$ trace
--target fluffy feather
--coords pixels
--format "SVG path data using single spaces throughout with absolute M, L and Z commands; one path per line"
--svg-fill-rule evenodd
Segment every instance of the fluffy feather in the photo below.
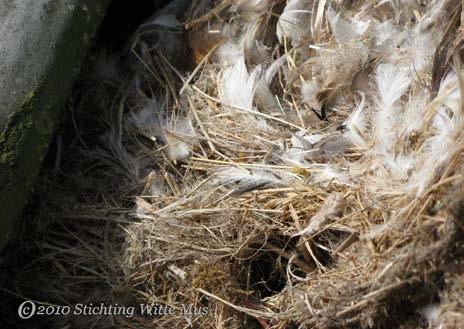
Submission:
M 318 134 L 314 134 L 306 135 L 306 131 L 302 130 L 293 135 L 291 138 L 292 146 L 296 148 L 305 149 L 312 149 L 317 142 L 321 141 L 324 137 L 324 135 Z
M 259 66 L 254 69 L 251 73 L 249 73 L 245 64 L 244 56 L 240 56 L 235 60 L 234 64 L 225 69 L 222 75 L 221 82 L 219 86 L 219 97 L 223 103 L 247 109 L 252 109 L 253 105 L 253 100 L 256 89 L 256 81 L 261 71 L 261 67 Z
M 405 37 L 399 31 L 397 26 L 395 26 L 391 20 L 387 20 L 375 26 L 374 30 L 373 41 L 373 52 L 377 54 L 388 52 L 387 48 L 393 43 L 394 43 L 395 39 L 402 39 Z
M 366 126 L 367 126 L 366 122 L 366 118 L 363 112 L 365 105 L 365 95 L 361 93 L 361 101 L 351 115 L 345 120 L 343 124 L 346 128 L 346 130 L 344 133 L 345 137 L 354 145 L 362 147 L 366 147 L 365 135 Z
M 237 58 L 241 57 L 243 52 L 238 45 L 234 43 L 229 40 L 218 47 L 217 51 L 215 53 L 215 58 L 218 63 L 222 66 L 227 66 L 233 64 L 237 59 Z
M 340 193 L 334 193 L 328 196 L 328 197 L 317 214 L 312 217 L 307 225 L 304 229 L 297 233 L 292 236 L 310 236 L 316 233 L 332 220 L 342 215 L 344 206 L 344 196 Z
M 432 104 L 431 110 L 435 112 L 432 119 L 431 126 L 427 129 L 433 134 L 424 141 L 421 148 L 422 156 L 418 157 L 417 162 L 416 170 L 408 185 L 409 188 L 417 191 L 417 195 L 421 195 L 427 186 L 435 182 L 443 171 L 444 167 L 460 148 L 463 142 L 462 138 L 459 137 L 464 127 L 461 112 L 460 89 L 455 73 L 451 72 L 442 82 L 437 97 Z
M 350 185 L 350 174 L 344 169 L 336 165 L 328 164 L 322 163 L 324 164 L 314 164 L 310 165 L 311 178 L 311 182 L 317 184 L 325 184 L 328 182 L 332 182 L 343 185 Z
M 196 134 L 191 121 L 187 118 L 180 116 L 169 116 L 165 114 L 166 109 L 164 104 L 160 104 L 155 101 L 150 101 L 143 109 L 138 112 L 130 112 L 130 116 L 126 119 L 126 123 L 137 128 L 138 132 L 154 141 L 160 139 L 166 144 L 168 157 L 174 161 L 185 159 L 189 157 L 191 153 L 192 146 L 196 144 Z
M 303 101 L 311 108 L 315 109 L 319 109 L 320 105 L 317 96 L 318 93 L 321 89 L 320 83 L 315 79 L 310 79 L 312 80 L 307 81 L 302 84 L 301 91 L 300 91 L 303 98 Z
M 289 0 L 277 23 L 277 37 L 281 43 L 287 38 L 297 43 L 307 37 L 310 33 L 311 12 L 310 10 L 311 6 L 309 0 Z
M 163 133 L 163 137 L 166 142 L 168 149 L 168 155 L 170 159 L 175 161 L 179 160 L 183 160 L 189 158 L 191 154 L 192 145 L 196 143 L 196 138 L 194 129 L 191 121 L 185 118 L 177 118 L 171 126 L 166 128 Z
M 406 69 L 401 69 L 389 63 L 379 64 L 376 70 L 376 81 L 380 100 L 378 105 L 379 107 L 374 117 L 375 139 L 376 150 L 382 153 L 386 153 L 392 146 L 395 140 L 397 126 L 401 118 L 401 110 L 396 104 L 410 86 L 410 78 Z
M 342 18 L 340 13 L 336 13 L 336 11 L 330 6 L 327 12 L 327 17 L 329 21 L 335 41 L 338 43 L 347 43 L 359 38 L 362 37 L 369 27 L 370 22 L 364 22 L 352 19 L 350 22 L 347 21 Z
M 438 318 L 441 312 L 439 304 L 428 304 L 420 309 L 419 312 L 422 316 L 430 325 L 431 326 Z
M 269 171 L 259 170 L 252 171 L 236 167 L 227 167 L 216 171 L 215 174 L 216 180 L 216 184 L 227 185 L 234 184 L 235 186 L 234 193 L 238 194 L 257 189 L 269 186 L 273 186 L 285 184 L 286 180 L 278 176 L 278 173 L 274 173 Z

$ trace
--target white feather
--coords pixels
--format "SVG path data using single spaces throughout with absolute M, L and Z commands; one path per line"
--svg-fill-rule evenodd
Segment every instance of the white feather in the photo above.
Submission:
M 310 236 L 316 233 L 321 230 L 324 226 L 337 217 L 340 217 L 343 212 L 344 203 L 344 199 L 343 194 L 339 193 L 334 193 L 328 196 L 318 213 L 312 217 L 309 221 L 309 225 L 305 228 L 292 236 Z
M 195 132 L 191 122 L 185 118 L 176 118 L 171 126 L 164 129 L 164 133 L 163 136 L 166 142 L 168 149 L 168 155 L 171 160 L 181 160 L 189 158 L 191 154 L 192 145 L 195 144 L 196 140 Z
M 229 40 L 219 46 L 215 53 L 215 57 L 220 65 L 223 66 L 227 66 L 233 64 L 237 59 L 238 58 L 242 56 L 243 52 L 238 45 L 234 43 Z
M 256 81 L 260 74 L 261 70 L 260 66 L 256 67 L 251 73 L 249 73 L 245 64 L 244 56 L 239 56 L 235 61 L 233 65 L 226 68 L 222 75 L 221 82 L 219 86 L 219 98 L 223 103 L 247 109 L 252 109 L 253 105 L 253 100 L 256 88 Z
M 311 8 L 311 4 L 309 0 L 289 0 L 280 17 L 277 24 L 277 37 L 281 43 L 287 38 L 295 42 L 299 42 L 310 34 L 310 24 L 311 12 L 308 10 Z
M 270 5 L 272 4 L 272 0 L 239 0 L 236 2 L 238 2 L 237 6 L 241 7 L 242 11 L 244 11 L 247 15 L 247 16 L 252 18 L 256 16 L 260 13 L 269 9 Z
M 189 119 L 181 116 L 173 117 L 166 115 L 166 109 L 164 103 L 161 104 L 156 101 L 151 101 L 141 110 L 137 112 L 130 112 L 130 116 L 126 120 L 127 124 L 135 126 L 141 134 L 155 141 L 160 138 L 166 144 L 168 156 L 171 160 L 181 160 L 190 157 L 192 147 L 196 142 L 196 135 L 195 130 Z
M 333 136 L 322 134 L 310 134 L 306 135 L 306 130 L 301 130 L 291 136 L 292 147 L 287 150 L 281 157 L 284 162 L 298 166 L 305 167 L 309 165 L 307 160 L 312 159 L 323 159 L 332 157 L 344 152 L 344 151 L 349 145 L 345 140 L 345 136 Z M 319 181 L 323 181 L 327 179 L 327 174 L 331 178 L 340 178 L 346 174 L 339 175 L 341 174 L 325 167 L 323 172 L 321 172 L 319 167 L 316 176 Z M 346 181 L 344 177 L 342 181 Z
M 300 130 L 300 131 L 294 134 L 291 138 L 292 146 L 296 148 L 305 149 L 312 149 L 314 145 L 320 141 L 324 138 L 324 135 L 320 134 L 314 134 L 306 135 L 306 131 L 304 130 Z
M 423 124 L 424 118 L 424 109 L 426 109 L 429 101 L 429 94 L 427 90 L 420 88 L 422 89 L 416 90 L 407 107 L 402 119 L 401 127 L 400 131 L 403 136 L 409 136 L 413 133 L 417 133 L 421 128 Z
M 350 185 L 349 177 L 348 173 L 338 166 L 330 164 L 324 164 L 322 165 L 310 165 L 314 169 L 310 169 L 311 175 L 311 181 L 318 184 L 330 182 L 334 182 L 339 184 L 343 184 Z
M 317 109 L 319 108 L 319 106 L 317 98 L 317 94 L 320 90 L 321 89 L 320 85 L 315 78 L 307 81 L 302 84 L 301 89 L 301 94 L 303 98 L 303 100 L 308 106 L 312 108 Z
M 379 93 L 381 100 L 380 105 L 382 110 L 387 110 L 391 108 L 400 98 L 404 94 L 408 88 L 410 84 L 410 79 L 408 75 L 408 71 L 404 69 L 395 66 L 389 63 L 385 63 L 378 66 L 376 70 L 376 80 Z
M 158 172 L 154 170 L 152 170 L 146 179 L 147 183 L 146 188 L 150 196 L 155 196 L 160 197 L 169 194 L 169 188 L 166 182 L 161 173 Z
M 226 185 L 231 184 L 236 184 L 235 192 L 240 193 L 262 187 L 268 186 L 283 185 L 288 182 L 291 178 L 288 173 L 280 172 L 275 172 L 260 170 L 248 170 L 236 167 L 227 167 L 216 171 L 215 174 L 216 180 L 216 184 Z
M 346 131 L 344 133 L 345 137 L 352 143 L 357 146 L 366 147 L 366 142 L 363 135 L 366 129 L 366 119 L 363 112 L 365 105 L 365 95 L 361 93 L 361 101 L 351 115 L 345 120 L 344 125 L 346 127 Z
M 161 130 L 160 117 L 165 111 L 165 105 L 156 101 L 157 100 L 152 100 L 145 105 L 139 112 L 131 111 L 125 120 L 128 125 L 133 125 L 138 129 L 140 133 L 148 137 L 153 140 L 156 140 L 156 135 L 160 136 Z
M 280 57 L 271 64 L 266 70 L 264 76 L 266 83 L 269 84 L 273 81 L 272 80 L 277 73 L 286 62 L 287 60 L 287 56 L 283 55 Z
M 353 19 L 349 22 L 340 17 L 340 13 L 336 13 L 332 7 L 328 7 L 327 16 L 331 27 L 334 38 L 337 43 L 347 43 L 359 38 L 362 37 L 369 27 L 370 22 L 364 22 Z
M 291 148 L 287 150 L 282 154 L 281 159 L 284 163 L 289 164 L 300 167 L 304 167 L 308 165 L 309 164 L 305 159 L 309 152 L 310 153 L 314 151 L 312 150 L 305 150 L 298 148 Z
M 182 29 L 182 24 L 177 18 L 174 14 L 168 14 L 164 15 L 161 15 L 154 18 L 154 19 L 147 23 L 141 26 L 143 27 L 146 25 L 153 25 L 161 27 L 178 29 Z
M 428 128 L 433 134 L 423 142 L 421 149 L 422 155 L 417 158 L 417 163 L 415 172 L 408 185 L 408 188 L 415 191 L 417 196 L 421 195 L 426 188 L 432 184 L 439 178 L 440 172 L 443 172 L 444 167 L 455 153 L 461 146 L 463 141 L 460 135 L 464 127 L 463 125 L 464 121 L 462 117 L 461 110 L 460 87 L 455 73 L 453 71 L 445 78 L 441 84 L 437 98 L 433 102 L 436 111 L 431 124 Z
M 428 321 L 430 325 L 431 324 L 435 322 L 437 320 L 441 313 L 440 304 L 428 304 L 420 309 L 420 313 L 424 319 Z
M 389 151 L 395 140 L 397 133 L 397 127 L 400 121 L 402 113 L 396 103 L 408 89 L 411 81 L 407 70 L 396 67 L 389 63 L 385 63 L 378 66 L 376 70 L 376 81 L 380 100 L 378 105 L 379 107 L 374 117 L 375 137 L 376 150 L 381 153 L 385 153 Z
M 255 96 L 257 105 L 262 109 L 264 109 L 268 112 L 274 112 L 282 109 L 275 95 L 271 92 L 270 85 L 274 77 L 281 68 L 286 61 L 286 56 L 282 56 L 274 61 L 265 69 L 257 68 L 259 75 L 256 79 L 255 84 Z
M 373 52 L 380 52 L 378 53 L 385 51 L 390 46 L 392 42 L 395 37 L 404 37 L 398 32 L 398 27 L 393 24 L 391 20 L 387 20 L 375 26 L 374 34 L 373 38 L 374 38 Z

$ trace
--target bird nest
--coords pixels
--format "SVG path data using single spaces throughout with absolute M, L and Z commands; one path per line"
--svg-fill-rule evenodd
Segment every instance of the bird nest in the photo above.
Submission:
M 103 107 L 104 130 L 88 132 L 98 146 L 92 147 L 78 135 L 67 162 L 65 186 L 45 189 L 54 193 L 62 188 L 78 191 L 72 200 L 48 196 L 42 218 L 60 218 L 48 226 L 50 233 L 39 242 L 42 258 L 34 267 L 49 269 L 40 276 L 49 297 L 69 303 L 102 301 L 127 305 L 148 304 L 170 306 L 176 314 L 117 316 L 101 319 L 59 319 L 61 324 L 90 321 L 97 327 L 136 328 L 409 328 L 426 327 L 458 328 L 464 321 L 462 310 L 464 209 L 463 190 L 464 114 L 462 104 L 462 61 L 461 2 L 455 0 L 418 2 L 295 0 L 221 1 L 195 2 L 182 19 L 165 8 L 137 33 L 125 55 L 98 61 L 100 85 L 90 90 L 75 107 Z M 121 79 L 122 60 L 131 67 Z M 51 185 L 62 178 L 46 181 Z

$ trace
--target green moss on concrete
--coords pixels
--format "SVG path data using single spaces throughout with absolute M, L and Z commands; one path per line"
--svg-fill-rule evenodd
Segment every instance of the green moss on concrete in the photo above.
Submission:
M 22 140 L 23 132 L 32 126 L 33 123 L 29 113 L 33 112 L 34 104 L 35 92 L 33 91 L 27 94 L 23 103 L 19 111 L 15 112 L 8 121 L 7 127 L 4 134 L 0 135 L 0 148 L 1 152 L 0 159 L 0 165 L 12 167 L 17 154 L 17 143 Z
M 57 43 L 54 61 L 48 68 L 45 74 L 31 91 L 26 94 L 20 107 L 12 113 L 0 137 L 0 250 L 3 248 L 12 232 L 15 224 L 21 216 L 23 208 L 27 201 L 31 187 L 35 184 L 41 165 L 42 160 L 46 152 L 62 108 L 71 90 L 73 83 L 90 44 L 90 37 L 96 29 L 110 0 L 81 0 L 75 11 L 67 29 L 61 36 Z M 49 8 L 52 14 L 54 8 Z

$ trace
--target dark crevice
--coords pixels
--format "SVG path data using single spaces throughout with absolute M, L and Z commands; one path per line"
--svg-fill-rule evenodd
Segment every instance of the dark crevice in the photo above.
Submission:
M 124 0 L 113 0 L 109 7 L 106 15 L 96 36 L 96 46 L 100 48 L 103 47 L 107 48 L 111 52 L 117 52 L 123 49 L 126 43 L 141 24 L 151 16 L 159 9 L 166 5 L 170 0 L 137 0 L 136 2 Z

